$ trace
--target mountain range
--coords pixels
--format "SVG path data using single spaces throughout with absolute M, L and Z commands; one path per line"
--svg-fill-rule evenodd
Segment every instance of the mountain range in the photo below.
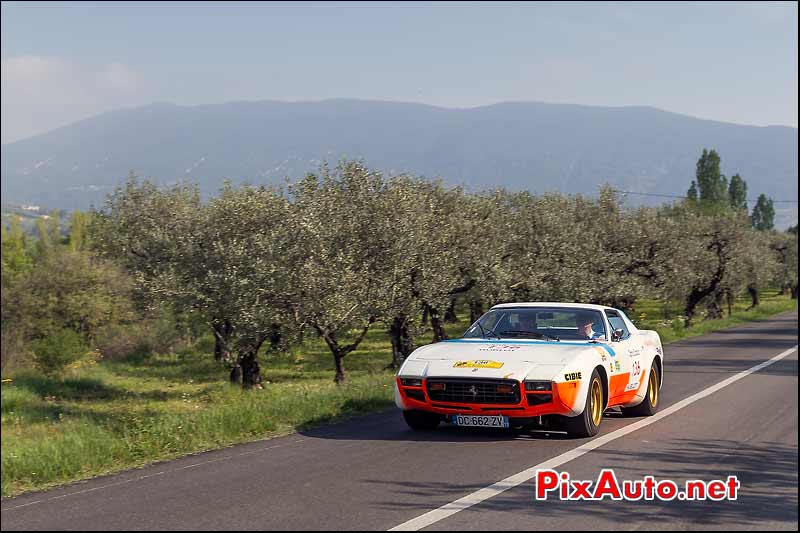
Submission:
M 740 174 L 747 182 L 751 200 L 762 192 L 777 200 L 798 200 L 798 129 L 780 126 L 756 127 L 701 119 L 648 107 L 606 107 L 530 102 L 504 103 L 474 108 L 452 109 L 409 103 L 339 99 L 297 103 L 266 101 L 189 106 L 160 103 L 104 113 L 51 131 L 2 146 L 2 202 L 28 203 L 68 209 L 102 205 L 105 195 L 132 173 L 165 184 L 187 179 L 198 183 L 204 195 L 213 195 L 227 178 L 236 183 L 282 183 L 318 169 L 323 160 L 333 164 L 343 158 L 364 160 L 367 165 L 391 174 L 406 172 L 477 190 L 502 186 L 512 190 L 596 194 L 602 182 L 620 189 L 643 193 L 684 194 L 694 176 L 696 161 L 704 148 L 714 148 L 720 154 L 725 175 Z M 779 226 L 797 222 L 797 203 L 776 203 Z M 666 198 L 631 195 L 632 203 L 660 203 Z

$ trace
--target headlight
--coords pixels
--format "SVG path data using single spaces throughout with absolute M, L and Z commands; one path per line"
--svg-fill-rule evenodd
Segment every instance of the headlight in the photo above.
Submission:
M 538 392 L 551 391 L 552 389 L 552 385 L 550 381 L 525 381 L 525 390 L 528 391 L 540 391 Z
M 407 386 L 420 387 L 422 386 L 422 379 L 420 378 L 401 378 L 401 382 L 403 386 Z

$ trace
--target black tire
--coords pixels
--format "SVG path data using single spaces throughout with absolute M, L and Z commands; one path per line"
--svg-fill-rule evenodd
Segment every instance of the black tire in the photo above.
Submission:
M 440 423 L 442 419 L 441 415 L 424 411 L 416 410 L 403 410 L 403 416 L 408 426 L 415 431 L 432 431 L 436 429 Z
M 563 425 L 569 435 L 578 438 L 585 438 L 594 436 L 599 433 L 599 428 L 605 406 L 603 403 L 603 383 L 596 368 L 592 373 L 583 411 L 580 415 L 573 417 L 563 417 Z M 599 407 L 600 411 L 599 420 L 595 421 L 593 416 L 593 412 L 595 408 L 595 400 L 596 396 L 593 394 L 595 383 L 599 385 L 600 389 L 600 403 Z
M 648 387 L 643 401 L 639 404 L 635 406 L 621 408 L 622 414 L 627 417 L 650 416 L 654 415 L 658 410 L 660 394 L 660 376 L 658 368 L 654 361 L 648 374 Z

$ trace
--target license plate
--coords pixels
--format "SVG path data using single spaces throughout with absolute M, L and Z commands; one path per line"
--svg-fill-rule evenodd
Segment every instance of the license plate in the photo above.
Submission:
M 499 416 L 471 415 L 451 415 L 451 424 L 459 426 L 488 427 L 505 428 L 509 428 L 509 421 L 508 417 L 497 415 Z

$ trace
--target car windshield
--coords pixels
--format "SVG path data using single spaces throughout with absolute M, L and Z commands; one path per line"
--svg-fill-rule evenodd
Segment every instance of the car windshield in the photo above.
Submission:
M 599 311 L 577 308 L 523 307 L 525 308 L 504 308 L 492 310 L 485 314 L 466 331 L 463 338 L 497 338 L 532 339 L 558 341 L 563 340 L 606 340 L 606 329 L 602 315 Z

